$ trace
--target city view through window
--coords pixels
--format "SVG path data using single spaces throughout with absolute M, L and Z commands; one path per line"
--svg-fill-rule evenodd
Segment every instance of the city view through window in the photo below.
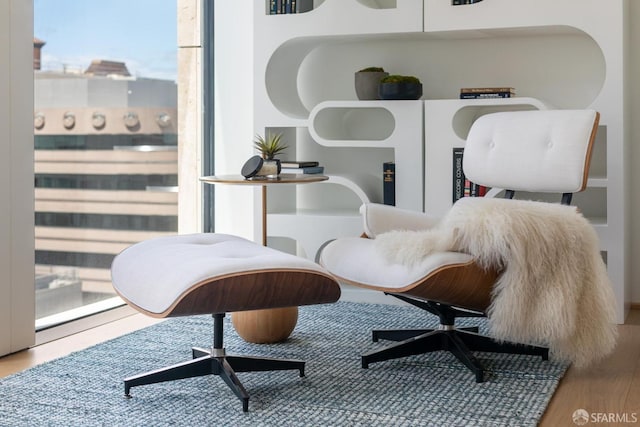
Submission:
M 35 234 L 36 329 L 42 329 L 123 304 L 113 291 L 110 280 L 110 265 L 115 255 L 136 241 L 177 232 L 177 169 L 176 2 L 168 0 L 109 0 L 34 0 L 34 56 Z

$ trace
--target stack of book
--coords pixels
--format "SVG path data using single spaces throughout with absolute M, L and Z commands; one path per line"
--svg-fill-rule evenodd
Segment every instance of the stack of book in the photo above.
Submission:
M 498 98 L 509 98 L 515 96 L 515 89 L 511 87 L 478 87 L 474 88 L 462 88 L 460 91 L 460 99 L 475 99 Z
M 319 165 L 319 162 L 315 161 L 297 161 L 281 160 L 281 173 L 298 174 L 322 174 L 324 171 L 324 167 Z
M 307 12 L 313 9 L 313 0 L 269 0 L 269 14 L 273 15 L 276 14 L 283 14 L 302 13 Z
M 483 0 L 452 0 L 451 4 L 454 5 L 462 5 L 478 3 L 479 2 Z
M 480 197 L 485 196 L 488 190 L 486 186 L 479 185 L 472 182 L 466 178 L 462 167 L 463 163 L 463 156 L 464 148 L 460 147 L 455 147 L 453 150 L 453 178 L 452 199 L 453 203 L 463 197 Z

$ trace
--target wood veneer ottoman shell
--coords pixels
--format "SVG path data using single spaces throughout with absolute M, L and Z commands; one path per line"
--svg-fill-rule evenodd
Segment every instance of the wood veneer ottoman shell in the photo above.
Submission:
M 215 233 L 198 233 L 187 235 L 166 236 L 140 242 L 127 248 L 114 259 L 111 271 L 114 289 L 129 305 L 152 317 L 165 317 L 232 312 L 335 302 L 340 296 L 340 289 L 336 280 L 319 265 L 309 260 L 265 247 L 237 236 Z

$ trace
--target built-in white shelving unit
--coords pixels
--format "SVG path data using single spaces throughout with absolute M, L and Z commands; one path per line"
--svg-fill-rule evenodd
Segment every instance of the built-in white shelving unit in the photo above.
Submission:
M 316 0 L 312 11 L 300 14 L 268 15 L 268 0 L 255 6 L 255 53 L 254 110 L 255 132 L 282 131 L 291 147 L 286 156 L 303 160 L 320 160 L 330 178 L 326 183 L 278 188 L 269 193 L 269 236 L 298 242 L 297 250 L 312 260 L 325 242 L 344 235 L 358 235 L 362 231 L 358 208 L 363 201 L 382 201 L 382 162 L 395 160 L 397 206 L 442 215 L 452 204 L 452 148 L 462 147 L 471 124 L 478 116 L 497 111 L 560 108 L 593 108 L 602 113 L 587 191 L 574 196 L 574 201 L 595 226 L 619 306 L 618 321 L 623 323 L 630 299 L 629 268 L 629 160 L 626 54 L 628 47 L 627 0 L 485 0 L 477 4 L 454 6 L 447 0 Z M 357 101 L 353 81 L 355 71 L 370 66 L 381 66 L 391 73 L 419 76 L 424 86 L 424 97 L 417 101 Z M 494 100 L 457 100 L 461 86 L 513 86 L 518 97 Z

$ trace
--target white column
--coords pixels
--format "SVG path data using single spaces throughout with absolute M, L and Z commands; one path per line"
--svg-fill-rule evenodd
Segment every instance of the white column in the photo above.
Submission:
M 202 47 L 201 40 L 202 2 L 211 0 L 178 0 L 178 105 L 178 180 L 179 184 L 178 201 L 178 232 L 183 233 L 194 233 L 202 230 L 202 188 L 198 180 L 202 173 Z
M 35 339 L 34 240 L 33 177 L 33 6 L 31 1 L 17 0 L 0 0 L 0 89 L 0 324 L 0 355 L 17 351 L 32 345 Z
M 216 174 L 239 174 L 245 161 L 255 153 L 253 147 L 254 132 L 253 123 L 253 76 L 254 72 L 253 59 L 253 9 L 258 1 L 215 1 L 215 47 L 215 137 L 216 141 L 215 156 Z M 240 186 L 217 185 L 215 189 L 216 195 L 216 231 L 238 235 L 246 238 L 259 240 L 261 233 L 260 212 L 260 189 Z

